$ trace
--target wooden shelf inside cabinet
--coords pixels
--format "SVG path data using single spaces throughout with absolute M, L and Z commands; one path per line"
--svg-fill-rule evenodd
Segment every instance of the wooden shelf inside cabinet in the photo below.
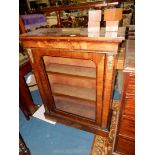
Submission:
M 82 99 L 87 100 L 94 101 L 95 103 L 96 99 L 96 91 L 95 89 L 91 89 L 79 87 L 72 86 L 60 84 L 54 84 L 51 86 L 53 94 L 55 94 L 61 96 L 70 96 L 70 97 Z
M 77 115 L 81 116 L 85 118 L 89 118 L 90 119 L 95 120 L 95 110 L 96 106 L 92 101 L 88 101 L 79 99 L 76 99 L 65 96 L 64 97 L 60 96 L 54 95 L 54 97 L 56 108 L 62 111 L 63 111 Z
M 63 74 L 73 76 L 80 77 L 91 78 L 95 79 L 96 77 L 96 69 L 94 68 L 86 67 L 82 67 L 70 65 L 58 64 L 50 63 L 52 64 L 47 65 L 46 69 L 47 73 Z

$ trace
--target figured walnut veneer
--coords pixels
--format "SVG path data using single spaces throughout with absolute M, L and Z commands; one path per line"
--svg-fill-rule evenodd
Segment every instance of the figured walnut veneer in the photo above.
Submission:
M 46 30 L 42 29 L 37 31 L 20 36 L 20 38 L 23 44 L 24 48 L 29 49 L 30 56 L 32 69 L 33 69 L 40 92 L 45 108 L 45 117 L 49 119 L 55 119 L 59 122 L 75 127 L 98 134 L 102 135 L 107 136 L 110 124 L 111 116 L 111 109 L 112 95 L 115 76 L 115 71 L 117 64 L 117 53 L 119 45 L 125 37 L 111 38 L 106 38 L 102 37 L 94 38 L 90 38 L 85 35 L 77 34 L 73 38 L 70 34 L 74 35 L 71 30 L 66 32 L 66 30 L 60 29 Z

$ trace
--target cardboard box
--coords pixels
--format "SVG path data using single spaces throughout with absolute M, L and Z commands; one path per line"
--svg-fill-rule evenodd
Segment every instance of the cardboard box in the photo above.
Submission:
M 118 31 L 119 21 L 106 21 L 106 31 Z
M 92 32 L 88 32 L 88 37 L 100 37 L 100 29 L 99 31 L 94 32 L 90 31 Z
M 115 8 L 111 9 L 108 9 L 104 10 L 104 21 L 118 21 L 122 19 L 122 9 L 120 8 Z
M 101 20 L 101 10 L 90 10 L 89 13 L 89 21 L 100 22 Z
M 108 38 L 117 38 L 117 36 L 118 32 L 116 31 L 112 32 L 108 31 L 105 33 L 105 37 Z
M 93 21 L 90 22 L 89 20 L 88 24 L 88 28 L 96 28 L 94 27 L 98 28 L 99 27 L 100 29 L 100 22 L 91 22 Z

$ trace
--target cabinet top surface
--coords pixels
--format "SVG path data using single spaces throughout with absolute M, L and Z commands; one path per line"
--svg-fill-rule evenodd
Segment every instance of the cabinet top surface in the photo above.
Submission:
M 118 37 L 116 38 L 105 38 L 105 28 L 101 28 L 100 33 L 100 37 L 88 37 L 88 29 L 86 28 L 42 28 L 20 35 L 20 39 L 23 40 L 50 40 L 55 39 L 64 40 L 68 39 L 72 40 L 89 41 L 114 42 L 123 42 L 121 41 L 125 39 L 125 27 L 120 27 L 118 31 Z

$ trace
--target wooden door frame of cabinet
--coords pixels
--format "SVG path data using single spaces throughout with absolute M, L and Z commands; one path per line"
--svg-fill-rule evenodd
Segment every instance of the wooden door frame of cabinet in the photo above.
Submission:
M 51 90 L 50 86 L 47 83 L 48 79 L 46 74 L 42 68 L 44 68 L 43 60 L 42 62 L 41 59 L 44 56 L 68 57 L 71 58 L 84 59 L 91 60 L 98 66 L 97 69 L 98 78 L 97 81 L 97 85 L 98 89 L 103 89 L 99 91 L 98 90 L 97 99 L 98 97 L 97 114 L 97 126 L 93 123 L 87 119 L 82 120 L 86 122 L 83 124 L 81 123 L 79 117 L 75 117 L 74 122 L 75 122 L 75 120 L 83 126 L 78 128 L 84 129 L 90 131 L 90 128 L 94 127 L 91 132 L 102 134 L 104 133 L 101 129 L 101 126 L 105 131 L 104 136 L 106 132 L 107 133 L 106 129 L 109 123 L 110 111 L 110 105 L 111 101 L 110 100 L 112 92 L 112 84 L 110 84 L 114 73 L 114 69 L 116 57 L 116 56 L 112 54 L 98 53 L 94 53 L 86 51 L 81 51 L 75 52 L 71 51 L 67 51 L 63 49 L 55 49 L 39 48 L 35 48 L 31 50 L 31 55 L 29 52 L 30 57 L 32 57 L 31 60 L 32 67 L 34 71 L 34 72 L 42 98 L 45 105 L 45 115 L 49 120 L 51 116 L 53 118 L 57 117 L 62 123 L 62 121 L 60 118 L 61 114 L 63 114 L 66 118 L 66 122 L 67 124 L 67 119 L 72 118 L 73 118 L 73 115 L 69 115 L 70 117 L 66 117 L 69 116 L 63 112 L 64 113 L 58 112 L 54 113 L 55 109 L 54 102 L 52 95 L 50 94 Z M 102 102 L 105 102 L 104 107 L 103 109 L 103 106 Z M 106 95 L 104 99 L 103 98 L 103 92 L 105 96 Z M 49 104 L 52 100 L 53 104 Z M 104 69 L 104 62 L 106 66 Z M 107 68 L 106 73 L 105 72 L 105 68 Z M 104 82 L 103 80 L 105 75 L 105 80 Z M 75 123 L 74 124 L 76 127 Z M 104 84 L 105 81 L 105 85 Z
M 55 118 L 61 122 L 79 128 L 98 134 L 103 135 L 107 135 L 109 127 L 110 121 L 111 104 L 111 100 L 113 84 L 113 77 L 116 65 L 116 57 L 118 49 L 118 45 L 124 40 L 124 37 L 112 38 L 96 37 L 98 38 L 83 36 L 78 36 L 74 37 L 66 36 L 62 36 L 60 33 L 60 36 L 51 36 L 53 35 L 45 36 L 20 36 L 24 48 L 29 49 L 29 56 L 31 60 L 31 65 L 33 69 L 43 101 L 45 104 L 45 117 L 49 119 Z M 54 101 L 51 97 L 52 95 L 48 92 L 51 92 L 49 85 L 45 85 L 44 81 L 48 81 L 47 74 L 45 77 L 45 71 L 41 73 L 42 70 L 39 68 L 45 67 L 43 62 L 39 62 L 40 57 L 42 57 L 38 54 L 43 52 L 37 52 L 43 50 L 50 50 L 50 56 L 52 52 L 56 55 L 53 56 L 59 56 L 75 58 L 80 58 L 82 53 L 86 58 L 89 55 L 94 55 L 94 57 L 99 54 L 105 54 L 106 56 L 104 60 L 105 65 L 103 65 L 105 80 L 103 79 L 102 83 L 104 83 L 103 90 L 104 96 L 102 93 L 102 100 L 104 103 L 101 109 L 102 113 L 100 120 L 98 122 L 100 123 L 98 126 L 90 123 L 88 119 L 84 122 L 80 121 L 78 116 L 76 119 L 72 119 L 72 114 L 68 118 L 63 112 L 63 118 L 61 113 L 54 113 L 50 111 L 52 104 L 50 104 L 52 99 Z M 39 65 L 36 64 L 36 58 L 37 60 Z M 42 89 L 42 86 L 47 88 Z M 72 53 L 70 57 L 69 50 L 71 54 Z M 48 91 L 45 93 L 46 90 L 50 90 Z M 44 79 L 42 79 L 42 74 Z M 101 119 L 101 123 L 100 122 Z
M 100 89 L 100 86 L 103 86 L 103 82 L 104 68 L 104 54 L 97 54 L 85 52 L 76 52 L 76 54 L 73 52 L 67 51 L 69 52 L 67 52 L 63 50 L 59 50 L 59 51 L 55 49 L 54 50 L 48 49 L 33 49 L 32 51 L 34 60 L 33 67 L 34 65 L 36 72 L 37 70 L 37 75 L 35 75 L 40 77 L 40 79 L 37 83 L 41 83 L 40 90 L 41 89 L 45 90 L 43 92 L 45 93 L 46 91 L 46 96 L 48 97 L 48 101 L 49 101 L 46 105 L 48 110 L 46 112 L 47 114 L 50 108 L 53 111 L 55 111 L 54 101 L 52 106 L 48 103 L 54 99 L 50 97 L 52 94 L 50 94 L 51 90 L 49 84 L 46 83 L 48 80 L 47 76 L 43 69 L 44 65 L 42 60 L 43 56 L 60 57 L 71 58 L 82 59 L 91 60 L 96 64 L 97 68 L 97 73 L 99 78 L 97 80 L 97 87 L 101 90 L 97 92 L 97 104 L 98 102 L 97 109 L 97 113 L 96 118 L 97 122 L 96 122 L 100 127 L 102 122 L 100 115 L 101 117 L 102 103 L 102 94 L 99 94 L 103 92 L 102 87 Z M 44 84 L 42 84 L 43 81 Z M 91 123 L 90 120 L 89 123 Z M 87 119 L 82 119 L 85 120 Z M 38 74 L 39 72 L 39 76 Z M 77 117 L 76 119 L 78 119 Z

